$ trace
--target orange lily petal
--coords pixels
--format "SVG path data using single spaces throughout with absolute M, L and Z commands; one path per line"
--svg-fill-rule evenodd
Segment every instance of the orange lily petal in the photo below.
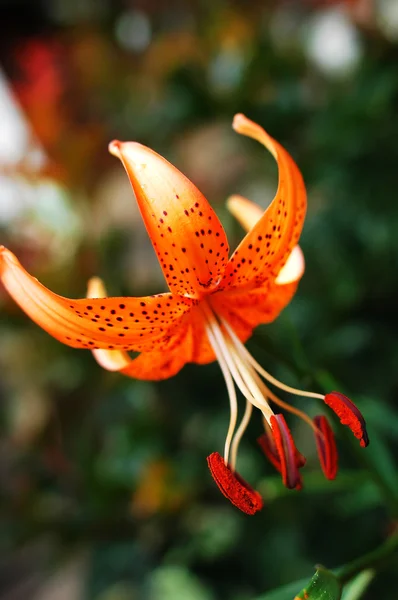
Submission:
M 279 181 L 278 188 L 275 198 L 240 244 L 230 259 L 225 272 L 222 285 L 230 287 L 258 287 L 271 278 L 277 276 L 299 238 L 303 224 L 306 210 L 306 194 L 303 179 L 294 161 L 283 147 L 266 133 L 260 126 L 246 118 L 244 115 L 239 114 L 234 117 L 233 127 L 237 132 L 255 139 L 264 145 L 273 155 L 279 165 Z
M 203 317 L 203 315 L 199 307 L 194 307 L 190 314 L 190 321 L 192 329 L 194 342 L 192 361 L 197 364 L 207 364 L 213 362 L 216 358 L 213 348 L 210 343 L 209 339 L 206 332 L 206 323 Z
M 305 269 L 305 261 L 303 253 L 300 246 L 296 245 L 293 249 L 288 257 L 287 261 L 280 271 L 275 281 L 276 284 L 281 285 L 285 285 L 291 283 L 297 282 L 301 278 L 304 273 Z
M 129 364 L 119 371 L 123 374 L 137 379 L 146 380 L 162 380 L 173 376 L 178 373 L 185 364 L 191 361 L 193 346 L 193 342 L 192 329 L 187 325 L 183 330 L 178 332 L 174 337 L 173 348 L 167 352 L 155 350 L 151 352 L 143 352 L 136 358 L 131 360 Z
M 227 200 L 227 208 L 231 213 L 239 222 L 246 231 L 250 231 L 255 226 L 262 216 L 264 212 L 261 206 L 239 195 L 232 195 Z M 297 244 L 292 250 L 285 264 L 281 269 L 276 279 L 276 283 L 281 285 L 296 281 L 302 277 L 305 269 L 305 262 L 303 252 Z
M 250 336 L 254 328 L 261 324 L 269 323 L 274 321 L 291 300 L 297 289 L 298 281 L 280 285 L 275 282 L 247 292 L 241 291 L 225 291 L 218 294 L 214 294 L 211 299 L 211 303 L 213 308 L 218 315 L 226 319 L 235 330 L 242 342 L 246 341 Z
M 167 378 L 175 374 L 188 362 L 194 362 L 202 364 L 214 361 L 215 356 L 205 331 L 205 324 L 202 313 L 197 307 L 193 307 L 189 314 L 184 320 L 184 324 L 179 327 L 174 335 L 170 337 L 168 353 L 161 351 L 144 352 L 137 358 L 131 359 L 128 353 L 122 350 L 93 349 L 92 353 L 99 364 L 104 368 L 111 371 L 119 371 L 128 376 L 140 379 L 158 380 Z M 106 290 L 102 281 L 95 276 L 88 283 L 87 297 L 91 298 L 106 297 Z
M 92 351 L 95 358 L 100 365 L 107 370 L 114 371 L 118 371 L 128 376 L 139 379 L 150 380 L 156 380 L 165 379 L 174 375 L 189 361 L 192 355 L 193 341 L 192 333 L 189 319 L 185 324 L 180 326 L 176 331 L 175 335 L 170 337 L 168 352 L 156 350 L 141 353 L 139 357 L 132 359 L 127 352 L 120 350 L 94 349 Z M 89 280 L 87 292 L 87 298 L 105 298 L 107 293 L 104 285 L 101 279 L 94 277 Z
M 8 292 L 33 321 L 58 340 L 70 346 L 78 348 L 99 348 L 133 350 L 137 351 L 167 348 L 172 334 L 181 324 L 183 318 L 196 302 L 187 298 L 175 297 L 171 293 L 139 298 L 128 298 L 82 299 L 74 300 L 62 297 L 50 291 L 27 272 L 12 253 L 4 247 L 0 247 L 0 278 Z
M 93 355 L 100 366 L 109 371 L 119 371 L 123 368 L 127 367 L 131 362 L 132 360 L 127 352 L 123 350 L 111 350 L 98 348 L 92 350 Z M 93 277 L 88 281 L 87 295 L 86 293 L 87 298 L 107 298 L 107 291 L 101 279 L 97 277 Z
M 108 150 L 122 161 L 130 180 L 146 227 L 158 257 L 168 285 L 172 292 L 189 298 L 201 298 L 215 288 L 223 275 L 228 259 L 228 242 L 222 226 L 216 214 L 200 191 L 176 168 L 154 151 L 138 143 L 113 141 Z
M 215 360 L 214 352 L 206 335 L 204 322 L 199 311 L 195 316 L 193 310 L 185 320 L 184 325 L 180 326 L 170 338 L 167 352 L 156 350 L 141 353 L 137 358 L 131 359 L 126 352 L 121 351 L 97 349 L 93 353 L 98 363 L 108 370 L 117 371 L 134 378 L 145 380 L 161 380 L 172 376 L 179 372 L 184 365 L 190 362 L 200 364 L 206 364 Z

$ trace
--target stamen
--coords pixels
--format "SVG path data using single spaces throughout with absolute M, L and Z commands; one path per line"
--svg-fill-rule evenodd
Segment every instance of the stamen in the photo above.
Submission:
M 314 421 L 317 427 L 322 433 L 322 435 L 316 434 L 315 436 L 318 454 L 322 470 L 327 479 L 332 480 L 336 477 L 338 469 L 338 455 L 333 431 L 326 417 L 324 416 L 315 416 Z
M 259 493 L 249 486 L 249 484 L 232 471 L 230 467 L 226 465 L 222 456 L 219 453 L 215 452 L 206 458 L 211 473 L 221 492 L 238 508 L 243 512 L 249 515 L 253 515 L 257 512 L 262 509 L 263 505 L 262 499 Z
M 225 446 L 224 461 L 234 472 L 236 465 L 238 448 L 243 434 L 249 423 L 253 405 L 261 410 L 264 418 L 268 421 L 273 413 L 266 399 L 261 392 L 256 382 L 257 376 L 250 366 L 245 364 L 238 355 L 231 341 L 225 336 L 209 306 L 204 305 L 203 309 L 207 322 L 206 332 L 221 368 L 227 385 L 231 408 L 231 416 Z M 237 414 L 237 403 L 234 381 L 246 399 L 246 408 L 241 422 L 231 444 L 231 439 L 236 426 Z
M 257 438 L 257 442 L 265 455 L 278 472 L 281 472 L 281 462 L 280 458 L 273 435 L 271 427 L 264 421 L 264 428 L 265 430 L 263 434 Z
M 258 378 L 259 385 L 263 391 L 266 396 L 273 402 L 289 412 L 296 415 L 309 425 L 314 431 L 316 434 L 316 426 L 308 415 L 299 409 L 287 403 L 282 400 L 272 392 L 264 382 Z M 258 377 L 257 372 L 254 376 Z
M 240 362 L 244 363 L 247 372 L 250 372 L 250 378 L 254 380 L 261 392 L 262 396 L 271 400 L 282 408 L 297 416 L 303 420 L 317 433 L 316 426 L 310 417 L 306 413 L 282 400 L 271 391 L 260 378 L 251 364 L 245 363 L 246 353 L 244 355 L 239 357 Z M 230 338 L 235 347 L 235 352 L 239 354 L 242 348 L 246 350 L 239 340 L 239 345 L 237 344 L 235 339 Z
M 217 357 L 226 385 L 228 393 L 230 406 L 230 419 L 225 443 L 224 450 L 224 458 L 225 464 L 228 464 L 231 444 L 237 421 L 238 412 L 236 391 L 232 377 L 227 364 L 221 352 L 219 351 L 217 342 L 211 330 L 208 328 L 207 333 L 208 337 Z M 233 470 L 235 469 L 236 459 L 231 461 Z
M 258 408 L 261 410 L 265 419 L 270 423 L 270 417 L 274 414 L 267 401 L 266 396 L 262 393 L 257 384 L 254 371 L 252 371 L 250 366 L 243 360 L 233 346 L 226 339 L 226 345 L 231 355 L 241 377 L 249 391 L 250 395 L 248 399 L 251 397 L 250 401 Z
M 234 380 L 244 397 L 255 406 L 260 409 L 268 422 L 273 412 L 258 390 L 256 391 L 256 395 L 253 395 L 252 386 L 250 379 L 243 378 L 240 371 L 244 371 L 244 366 L 239 363 L 239 370 L 235 362 L 235 356 L 232 356 L 231 349 L 227 344 L 219 325 L 214 318 L 207 315 L 209 326 L 213 334 L 212 338 L 216 345 L 212 347 L 219 361 L 221 355 L 225 361 L 230 372 Z M 212 342 L 209 336 L 209 338 L 210 342 Z
M 297 452 L 292 436 L 284 418 L 282 414 L 279 414 L 271 417 L 271 425 L 275 443 L 279 456 L 281 473 L 284 485 L 290 489 L 301 489 L 302 485 L 301 478 L 297 465 Z
M 246 400 L 246 407 L 244 415 L 238 429 L 235 434 L 232 442 L 231 455 L 231 460 L 230 462 L 232 470 L 236 471 L 235 470 L 238 450 L 241 439 L 249 423 L 251 416 L 253 407 L 252 403 Z
M 356 438 L 360 440 L 360 446 L 365 447 L 369 444 L 369 440 L 366 428 L 366 423 L 360 411 L 350 399 L 344 395 L 338 392 L 331 392 L 325 396 L 324 401 L 336 414 L 339 418 L 341 423 L 348 426 L 351 430 Z
M 252 356 L 239 339 L 231 327 L 225 319 L 221 320 L 228 333 L 237 347 L 238 345 L 240 350 L 248 362 L 253 366 L 256 371 L 272 384 L 285 391 L 296 395 L 313 398 L 324 400 L 324 395 L 318 393 L 301 390 L 294 388 L 282 383 L 265 370 Z
M 282 473 L 282 469 L 280 457 L 275 441 L 271 427 L 264 421 L 264 433 L 257 438 L 257 442 L 267 458 L 271 462 L 278 472 Z M 296 453 L 296 466 L 298 469 L 303 467 L 306 463 L 306 459 L 295 447 Z

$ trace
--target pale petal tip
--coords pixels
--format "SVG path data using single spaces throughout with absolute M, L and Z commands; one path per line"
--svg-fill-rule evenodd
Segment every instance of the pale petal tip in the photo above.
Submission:
M 18 260 L 14 254 L 8 249 L 3 245 L 0 245 L 0 264 L 1 264 L 5 265 L 6 263 L 11 264 L 19 264 Z
M 269 150 L 276 160 L 278 159 L 277 154 L 277 150 L 275 146 L 275 142 L 260 125 L 249 119 L 241 113 L 239 113 L 234 116 L 232 127 L 238 133 L 256 140 L 263 145 Z
M 98 364 L 103 368 L 109 371 L 119 371 L 124 368 L 128 367 L 131 363 L 131 360 L 129 356 L 126 352 L 118 350 L 94 349 L 92 351 L 93 355 Z
M 241 129 L 250 122 L 248 118 L 242 113 L 238 113 L 234 115 L 234 116 L 232 124 L 232 128 L 237 132 L 240 133 Z
M 244 197 L 238 194 L 233 194 L 227 198 L 226 204 L 228 209 L 232 214 L 236 207 L 240 206 L 240 204 L 246 200 Z
M 87 288 L 87 298 L 103 298 L 107 297 L 107 293 L 103 281 L 98 277 L 93 277 L 88 281 Z
M 140 164 L 157 154 L 153 150 L 135 141 L 124 141 L 114 140 L 107 146 L 110 153 L 121 160 L 125 165 L 129 163 L 135 163 Z
M 120 158 L 121 153 L 120 150 L 121 142 L 117 140 L 114 140 L 110 142 L 108 146 L 108 149 L 110 153 L 118 158 Z
M 285 264 L 280 271 L 275 281 L 276 284 L 281 285 L 285 285 L 299 280 L 302 276 L 305 270 L 305 262 L 304 255 L 299 245 L 294 247 Z
M 0 245 L 0 276 L 1 276 L 3 269 L 4 261 L 4 257 L 6 250 L 6 248 L 2 245 Z
M 232 195 L 227 199 L 226 204 L 229 211 L 239 222 L 246 231 L 250 231 L 260 219 L 264 211 L 260 206 L 240 195 Z

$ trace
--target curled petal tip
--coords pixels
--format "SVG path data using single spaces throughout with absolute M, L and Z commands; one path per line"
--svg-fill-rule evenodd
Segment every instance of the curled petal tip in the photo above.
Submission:
M 1 276 L 2 266 L 4 261 L 4 257 L 6 252 L 6 248 L 2 245 L 0 245 L 0 274 Z
M 265 132 L 262 127 L 248 118 L 242 113 L 239 113 L 234 116 L 232 126 L 235 132 L 256 139 L 263 144 L 264 140 L 270 138 Z
M 3 245 L 1 245 L 0 248 L 0 257 L 3 259 L 7 258 L 9 259 L 13 257 L 14 255 Z
M 366 423 L 364 418 L 359 410 L 353 402 L 347 397 L 341 393 L 337 392 L 329 392 L 324 399 L 325 403 L 333 410 L 340 420 L 343 425 L 347 425 L 351 430 L 354 435 L 359 441 L 361 446 L 364 447 L 368 446 L 369 440 L 366 428 Z
M 223 282 L 227 288 L 235 288 L 248 284 L 258 289 L 266 281 L 276 277 L 299 239 L 306 211 L 306 195 L 304 183 L 298 167 L 287 151 L 260 126 L 241 114 L 236 114 L 233 123 L 233 129 L 238 133 L 249 137 L 261 143 L 273 156 L 278 163 L 279 171 L 279 179 L 277 192 L 272 202 L 242 241 L 230 260 L 224 273 Z M 246 259 L 244 269 L 236 265 L 242 258 Z
M 14 265 L 19 266 L 19 262 L 15 255 L 9 250 L 5 246 L 1 245 L 0 248 L 0 276 L 2 276 L 7 269 L 13 267 Z
M 276 145 L 276 143 L 266 132 L 262 127 L 241 113 L 237 113 L 234 117 L 232 125 L 234 131 L 242 135 L 253 138 L 267 147 L 276 160 L 278 160 Z
M 110 153 L 118 158 L 120 158 L 120 150 L 121 142 L 117 140 L 114 140 L 110 142 L 108 146 L 108 149 Z
M 263 502 L 259 493 L 253 489 L 241 478 L 226 465 L 223 458 L 217 451 L 207 457 L 208 466 L 212 476 L 224 496 L 228 499 L 239 509 L 246 514 L 253 515 L 263 508 Z
M 157 165 L 153 163 L 153 158 L 157 154 L 149 148 L 135 141 L 124 141 L 114 140 L 109 143 L 108 148 L 109 152 L 121 160 L 129 174 L 130 169 L 136 169 L 136 162 L 141 163 L 141 161 L 148 161 L 155 170 Z
M 238 113 L 236 114 L 235 114 L 233 119 L 232 126 L 235 131 L 239 132 L 240 127 L 245 124 L 248 120 L 246 116 L 242 113 Z

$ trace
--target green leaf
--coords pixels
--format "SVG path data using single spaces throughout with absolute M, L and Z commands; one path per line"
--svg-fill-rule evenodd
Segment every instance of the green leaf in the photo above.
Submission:
M 309 583 L 307 579 L 303 579 L 276 589 L 256 599 L 257 600 L 341 600 L 341 586 L 335 575 L 322 567 L 319 567 Z M 301 588 L 302 591 L 298 593 Z
M 257 598 L 256 600 L 291 600 L 300 588 L 301 589 L 306 583 L 308 579 L 302 579 L 289 584 L 288 584 L 276 589 L 269 592 L 262 596 Z
M 294 600 L 340 600 L 341 596 L 341 585 L 335 575 L 329 571 L 321 567 L 319 567 L 310 581 L 295 598 Z

